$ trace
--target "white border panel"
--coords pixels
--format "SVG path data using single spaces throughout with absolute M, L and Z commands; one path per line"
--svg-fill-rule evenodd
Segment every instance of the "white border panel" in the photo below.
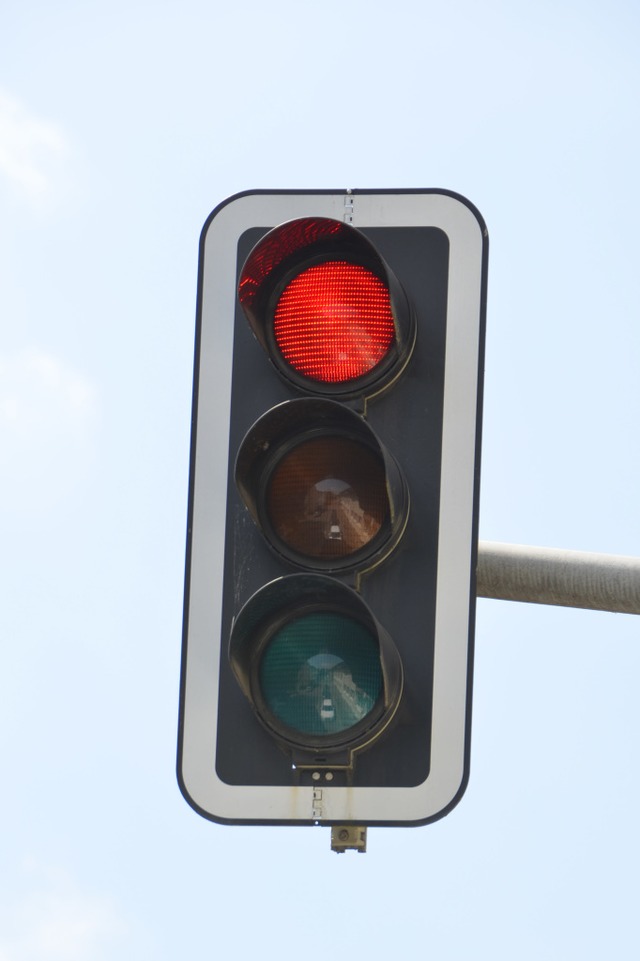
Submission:
M 456 798 L 464 778 L 469 644 L 469 624 L 478 380 L 478 360 L 482 296 L 483 248 L 482 227 L 470 207 L 452 195 L 433 193 L 352 194 L 354 227 L 436 226 L 448 234 L 450 245 L 437 597 L 436 602 L 433 722 L 430 775 L 420 786 L 408 788 L 326 788 L 318 799 L 311 787 L 230 786 L 218 779 L 214 768 L 224 553 L 224 509 L 226 500 L 228 433 L 224 433 L 230 413 L 232 351 L 237 239 L 253 226 L 270 227 L 297 217 L 320 216 L 344 219 L 346 192 L 331 194 L 250 194 L 238 196 L 219 209 L 206 229 L 202 291 L 197 443 L 195 461 L 188 624 L 188 657 L 183 680 L 182 782 L 191 801 L 206 814 L 221 820 L 402 822 L 418 822 L 436 816 Z

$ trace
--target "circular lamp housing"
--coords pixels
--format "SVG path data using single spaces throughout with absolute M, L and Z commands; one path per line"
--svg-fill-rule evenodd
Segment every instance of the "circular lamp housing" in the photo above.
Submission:
M 240 303 L 260 343 L 282 376 L 301 391 L 344 398 L 375 395 L 391 383 L 406 366 L 415 342 L 416 326 L 408 299 L 399 281 L 367 237 L 351 225 L 327 218 L 303 218 L 283 223 L 266 234 L 251 251 L 241 271 L 238 290 Z
M 387 556 L 397 544 L 406 526 L 409 507 L 408 489 L 397 463 L 363 419 L 353 411 L 334 401 L 318 399 L 300 399 L 280 404 L 263 415 L 252 427 L 240 445 L 234 473 L 239 491 L 254 520 L 273 549 L 295 565 L 308 569 L 337 572 L 370 569 Z
M 236 677 L 262 725 L 291 753 L 295 762 L 304 765 L 349 766 L 352 754 L 376 741 L 394 717 L 402 694 L 403 680 L 401 660 L 395 645 L 359 596 L 344 584 L 319 574 L 294 574 L 266 584 L 245 605 L 234 622 L 229 645 L 230 663 Z

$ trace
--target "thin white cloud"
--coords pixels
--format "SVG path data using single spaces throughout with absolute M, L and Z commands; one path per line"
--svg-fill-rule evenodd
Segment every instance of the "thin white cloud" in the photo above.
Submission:
M 47 871 L 38 865 L 30 864 L 23 873 L 21 890 L 1 907 L 0 961 L 96 961 L 117 956 L 119 946 L 128 934 L 128 927 L 114 903 L 109 898 L 80 890 L 66 877 L 58 872 Z
M 30 112 L 25 105 L 5 91 L 0 90 L 0 175 L 12 186 L 17 188 L 34 201 L 46 196 L 52 188 L 57 166 L 69 152 L 68 142 L 59 126 Z
M 0 467 L 5 491 L 10 495 L 5 502 L 14 508 L 24 506 L 30 509 L 46 506 L 75 489 L 79 479 L 85 475 L 93 445 L 96 426 L 97 392 L 89 378 L 58 357 L 41 349 L 32 348 L 0 356 Z
M 73 370 L 60 359 L 40 349 L 33 348 L 0 357 L 0 427 L 3 431 L 12 430 L 24 436 L 30 432 L 41 432 L 44 427 L 49 432 L 54 426 L 58 430 L 67 428 L 72 424 L 84 421 L 91 415 L 94 404 L 94 391 L 88 379 Z

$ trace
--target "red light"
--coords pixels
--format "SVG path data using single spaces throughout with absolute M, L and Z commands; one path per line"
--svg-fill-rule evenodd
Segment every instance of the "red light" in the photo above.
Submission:
M 314 380 L 333 383 L 352 380 L 367 374 L 380 363 L 394 343 L 395 326 L 387 287 L 373 272 L 362 266 L 344 261 L 330 261 L 305 268 L 285 287 L 276 307 L 274 317 L 274 336 L 283 357 L 299 374 Z

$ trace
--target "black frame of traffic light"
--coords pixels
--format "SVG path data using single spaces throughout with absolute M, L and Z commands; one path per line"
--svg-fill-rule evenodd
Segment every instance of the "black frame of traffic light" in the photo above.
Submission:
M 199 813 L 214 820 L 232 823 L 358 823 L 400 825 L 425 823 L 447 813 L 463 793 L 468 775 L 472 647 L 475 593 L 475 553 L 477 541 L 477 517 L 479 466 L 479 430 L 487 255 L 486 232 L 480 217 L 468 202 L 454 194 L 441 191 L 358 191 L 348 194 L 342 191 L 300 192 L 274 192 L 240 194 L 215 210 L 204 228 L 201 243 L 196 360 L 196 376 L 194 382 L 194 412 L 189 519 L 187 579 L 185 597 L 185 627 L 181 689 L 179 765 L 179 780 L 185 797 Z M 223 298 L 227 305 L 223 310 L 219 297 L 223 274 L 233 266 L 233 271 L 240 271 L 244 256 L 262 234 L 278 223 L 300 216 L 342 216 L 341 207 L 346 200 L 355 199 L 356 209 L 367 207 L 363 218 L 363 233 L 384 248 L 383 234 L 388 245 L 391 234 L 412 231 L 443 232 L 442 219 L 445 224 L 444 233 L 458 245 L 458 232 L 465 237 L 473 235 L 468 242 L 471 252 L 454 258 L 455 279 L 446 273 L 445 316 L 449 308 L 449 298 L 465 302 L 466 306 L 457 313 L 474 315 L 470 318 L 471 331 L 457 331 L 455 342 L 446 345 L 453 355 L 461 352 L 460 335 L 476 341 L 465 361 L 468 379 L 473 380 L 473 410 L 467 410 L 463 417 L 469 435 L 472 422 L 471 455 L 464 455 L 464 478 L 461 485 L 452 477 L 453 487 L 464 487 L 465 505 L 462 512 L 469 521 L 470 537 L 457 537 L 463 544 L 462 554 L 459 546 L 452 551 L 442 550 L 442 537 L 433 536 L 433 530 L 427 536 L 434 559 L 440 550 L 447 572 L 457 580 L 458 587 L 449 593 L 438 590 L 439 621 L 456 620 L 448 609 L 466 599 L 467 609 L 464 617 L 458 617 L 457 635 L 463 622 L 465 627 L 464 644 L 459 637 L 450 646 L 455 647 L 457 659 L 461 662 L 463 678 L 458 677 L 453 685 L 458 709 L 463 715 L 462 720 L 446 719 L 447 711 L 442 702 L 443 695 L 438 689 L 433 692 L 438 704 L 438 716 L 444 718 L 450 730 L 444 737 L 438 731 L 431 745 L 425 744 L 423 737 L 414 740 L 411 750 L 420 752 L 423 759 L 418 773 L 414 773 L 407 784 L 397 777 L 398 764 L 390 775 L 397 778 L 391 792 L 395 797 L 394 804 L 372 801 L 374 792 L 389 794 L 389 780 L 379 766 L 363 780 L 356 778 L 349 790 L 352 800 L 349 806 L 334 803 L 339 794 L 344 797 L 348 782 L 335 779 L 330 787 L 323 781 L 324 797 L 316 782 L 298 780 L 297 788 L 292 784 L 290 763 L 267 733 L 262 737 L 255 731 L 262 730 L 251 713 L 251 723 L 257 728 L 251 735 L 255 750 L 256 769 L 249 779 L 243 774 L 212 771 L 210 758 L 214 755 L 221 770 L 229 763 L 229 754 L 238 756 L 238 742 L 235 731 L 226 748 L 226 756 L 222 759 L 217 755 L 220 744 L 211 734 L 229 707 L 228 696 L 232 690 L 231 700 L 236 702 L 232 712 L 231 728 L 235 726 L 240 702 L 235 695 L 240 695 L 245 717 L 248 707 L 233 677 L 233 688 L 224 680 L 224 676 L 231 673 L 227 659 L 224 635 L 229 633 L 229 604 L 236 613 L 257 585 L 250 585 L 251 558 L 256 550 L 273 556 L 273 577 L 292 572 L 283 570 L 281 558 L 276 558 L 251 521 L 251 534 L 247 519 L 237 512 L 233 535 L 240 553 L 248 562 L 245 568 L 238 571 L 231 590 L 233 597 L 225 601 L 227 612 L 223 617 L 223 640 L 216 639 L 215 634 L 219 629 L 220 609 L 214 601 L 209 612 L 203 612 L 203 587 L 200 572 L 203 544 L 198 545 L 198 530 L 210 537 L 216 525 L 211 524 L 211 504 L 203 511 L 203 485 L 195 479 L 199 469 L 196 436 L 212 428 L 210 403 L 203 408 L 198 375 L 203 357 L 202 326 L 213 310 L 221 331 L 227 311 L 231 304 L 228 289 Z M 220 267 L 215 276 L 206 274 L 205 249 L 209 228 L 216 225 L 215 217 L 223 221 L 232 206 L 245 203 L 258 207 L 269 207 L 269 197 L 275 201 L 275 207 L 283 212 L 266 216 L 258 210 L 244 220 L 267 225 L 261 229 L 238 230 L 234 227 L 223 246 L 236 245 L 233 237 L 244 238 L 246 250 L 231 257 L 226 251 L 226 268 Z M 398 425 L 380 424 L 377 419 L 385 399 L 367 408 L 369 424 L 373 420 L 376 434 L 392 452 L 395 448 L 388 431 L 397 436 Z M 441 785 L 447 777 L 440 777 L 434 789 L 421 791 L 419 803 L 407 802 L 408 794 L 432 780 L 432 747 L 435 751 L 437 770 L 443 770 L 448 765 L 455 769 L 445 788 Z M 394 732 L 407 727 L 407 709 L 422 711 L 422 736 L 432 717 L 431 705 L 406 704 L 403 700 L 393 727 Z M 259 406 L 269 409 L 280 401 L 289 400 L 292 396 L 288 384 L 274 377 L 273 397 Z M 270 767 L 274 759 L 274 749 L 285 759 L 281 783 L 274 786 Z M 403 540 L 393 558 L 417 549 L 416 533 L 424 533 L 414 529 L 411 543 Z M 438 670 L 442 675 L 442 662 L 446 665 L 445 674 L 451 674 L 450 656 L 439 641 Z M 246 338 L 248 327 L 244 318 L 238 323 L 239 308 L 236 303 L 236 338 Z M 474 290 L 468 303 L 451 284 L 468 283 Z M 200 727 L 200 734 L 195 732 L 196 716 L 204 713 L 209 731 Z M 456 760 L 450 764 L 442 755 L 448 751 L 444 742 L 448 738 L 451 742 L 451 748 Z M 381 583 L 364 577 L 365 597 L 367 580 L 372 595 L 378 592 Z M 434 409 L 432 404 L 428 412 L 432 428 L 443 411 Z M 199 679 L 193 666 L 197 661 L 201 666 L 206 661 L 206 669 Z M 255 420 L 254 413 L 244 414 L 245 429 Z M 220 682 L 220 696 L 228 702 L 218 704 L 214 687 Z M 235 487 L 231 478 L 227 478 L 229 495 L 233 501 Z M 389 216 L 389 207 L 400 200 L 400 211 Z M 470 265 L 469 276 L 461 276 L 460 269 L 469 260 Z M 419 527 L 426 522 L 424 512 L 415 518 Z M 411 376 L 412 360 L 400 381 Z M 419 339 L 429 339 L 430 333 L 421 328 Z M 459 454 L 461 441 L 457 440 L 452 446 Z M 434 372 L 422 369 L 420 375 L 433 376 Z M 414 212 L 415 206 L 424 208 L 417 218 Z M 232 451 L 238 442 L 237 437 L 229 442 Z M 436 611 L 431 610 L 428 618 L 433 624 Z M 207 378 L 211 379 L 211 364 L 208 359 Z M 466 225 L 459 229 L 457 222 L 466 218 Z M 375 207 L 383 212 L 377 223 Z M 291 801 L 292 786 L 295 790 L 296 804 Z M 228 345 L 223 352 L 228 364 L 229 349 Z M 398 274 L 402 273 L 394 262 L 390 265 Z M 440 467 L 438 465 L 436 483 L 440 485 Z M 211 594 L 211 569 L 209 573 L 208 590 Z M 455 434 L 449 418 L 447 430 Z M 343 575 L 345 583 L 354 582 L 348 576 Z M 360 759 L 355 771 L 363 771 Z M 437 580 L 442 576 L 439 569 L 434 574 Z M 219 457 L 221 453 L 219 442 L 215 456 Z M 415 491 L 415 477 L 409 487 Z M 436 374 L 444 378 L 444 368 Z M 213 550 L 210 543 L 203 553 Z M 261 555 L 260 564 L 269 562 Z M 229 345 L 228 333 L 222 336 Z M 260 347 L 262 364 L 266 362 Z M 410 260 L 411 250 L 404 249 Z M 470 437 L 465 437 L 465 451 Z M 426 481 L 433 486 L 433 476 Z M 374 616 L 379 616 L 372 602 Z M 218 242 L 217 250 L 220 255 L 222 248 Z M 451 461 L 451 452 L 447 451 L 447 458 Z M 387 748 L 393 752 L 395 748 L 388 744 Z M 386 629 L 390 626 L 380 618 Z M 211 455 L 207 452 L 204 459 L 208 460 Z M 386 561 L 381 570 L 388 569 Z M 426 681 L 423 670 L 422 685 Z M 209 359 L 210 351 L 203 352 Z M 199 583 L 194 591 L 194 580 Z M 407 286 L 401 275 L 400 282 Z M 204 623 L 206 636 L 202 635 Z M 424 256 L 424 244 L 420 252 Z M 457 375 L 449 378 L 455 381 Z M 360 226 L 356 217 L 355 225 Z

